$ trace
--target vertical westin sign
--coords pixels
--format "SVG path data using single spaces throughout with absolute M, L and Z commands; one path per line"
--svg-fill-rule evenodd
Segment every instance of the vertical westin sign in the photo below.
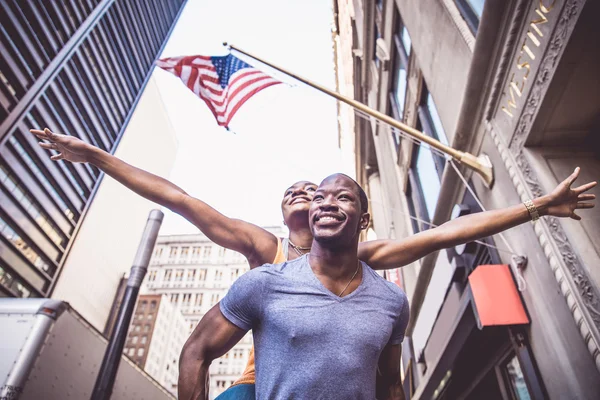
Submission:
M 501 107 L 502 111 L 508 115 L 512 120 L 513 116 L 513 112 L 517 107 L 518 99 L 522 97 L 530 72 L 531 67 L 530 63 L 536 59 L 535 50 L 540 47 L 544 35 L 539 26 L 548 23 L 547 15 L 554 9 L 556 0 L 552 0 L 549 5 L 544 4 L 544 0 L 539 0 L 539 3 L 535 10 L 536 17 L 529 21 L 529 28 L 521 46 L 518 57 L 516 60 L 516 68 L 521 77 L 515 80 L 516 71 L 512 73 L 507 89 L 508 89 L 506 105 Z M 529 42 L 536 46 L 533 49 L 529 47 Z

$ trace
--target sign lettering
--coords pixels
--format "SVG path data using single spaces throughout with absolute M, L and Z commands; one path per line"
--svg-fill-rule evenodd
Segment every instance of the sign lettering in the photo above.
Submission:
M 543 0 L 539 0 L 538 7 L 535 9 L 536 17 L 530 21 L 528 30 L 526 34 L 518 55 L 516 62 L 516 72 L 512 74 L 509 82 L 507 86 L 508 94 L 505 92 L 507 98 L 506 105 L 502 106 L 501 110 L 511 118 L 515 117 L 513 111 L 516 110 L 519 99 L 523 94 L 531 68 L 530 61 L 534 61 L 536 58 L 535 50 L 541 45 L 541 39 L 545 36 L 539 27 L 549 22 L 547 15 L 555 6 L 556 0 L 549 2 Z M 527 44 L 533 43 L 532 48 Z M 515 79 L 517 73 L 520 75 Z M 528 58 L 530 60 L 523 60 Z

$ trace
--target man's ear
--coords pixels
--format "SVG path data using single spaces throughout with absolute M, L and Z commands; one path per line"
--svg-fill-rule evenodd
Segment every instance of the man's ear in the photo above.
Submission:
M 361 230 L 365 230 L 369 227 L 370 221 L 370 214 L 368 213 L 363 213 L 361 217 L 360 223 L 359 225 Z

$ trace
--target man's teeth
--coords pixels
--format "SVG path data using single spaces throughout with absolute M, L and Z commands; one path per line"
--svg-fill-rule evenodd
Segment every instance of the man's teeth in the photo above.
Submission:
M 338 220 L 332 217 L 327 216 L 319 218 L 319 221 L 324 222 L 332 221 L 336 221 Z

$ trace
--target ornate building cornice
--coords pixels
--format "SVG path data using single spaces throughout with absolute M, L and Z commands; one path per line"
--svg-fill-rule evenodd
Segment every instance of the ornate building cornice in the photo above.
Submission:
M 574 250 L 557 218 L 551 217 L 546 217 L 541 219 L 534 224 L 534 231 L 548 261 L 561 292 L 565 298 L 576 325 L 599 371 L 600 369 L 600 342 L 598 332 L 600 332 L 600 311 L 599 296 Z M 540 183 L 527 160 L 522 150 L 515 156 L 494 130 L 490 127 L 490 133 L 519 196 L 522 201 L 543 194 Z

